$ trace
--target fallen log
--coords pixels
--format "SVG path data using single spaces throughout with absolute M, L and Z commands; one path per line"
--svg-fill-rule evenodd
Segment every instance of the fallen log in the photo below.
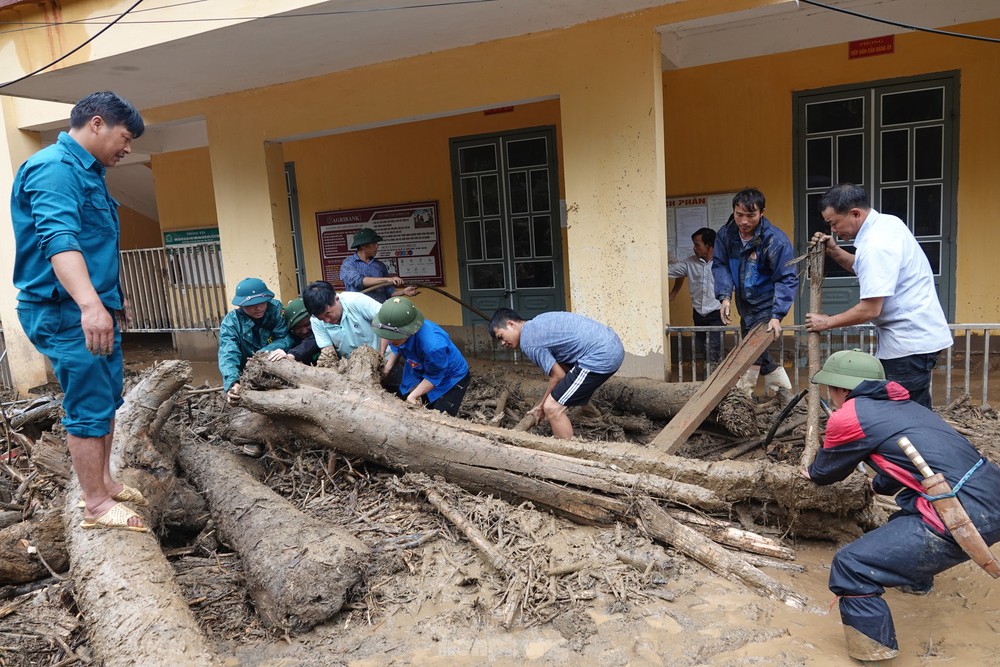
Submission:
M 50 573 L 37 554 L 30 554 L 27 548 L 29 544 L 35 546 L 42 558 L 56 573 L 63 573 L 68 569 L 69 563 L 62 520 L 58 512 L 49 512 L 44 514 L 37 514 L 28 520 L 20 521 L 0 530 L 0 585 L 27 583 L 48 577 Z
M 182 445 L 177 459 L 187 475 L 192 477 L 208 498 L 212 516 L 222 537 L 239 555 L 243 564 L 249 592 L 262 619 L 270 626 L 297 633 L 305 631 L 327 620 L 342 608 L 349 590 L 360 580 L 369 551 L 368 547 L 347 532 L 326 525 L 306 515 L 247 473 L 234 454 L 219 447 L 196 443 Z
M 786 560 L 795 560 L 795 552 L 774 540 L 753 532 L 731 526 L 726 522 L 686 511 L 670 509 L 666 511 L 669 516 L 674 519 L 688 525 L 716 542 L 736 549 L 740 551 Z
M 866 478 L 859 473 L 840 483 L 822 488 L 803 479 L 795 467 L 767 462 L 709 462 L 658 453 L 646 447 L 614 442 L 588 442 L 560 440 L 454 419 L 429 410 L 410 411 L 400 407 L 401 402 L 346 381 L 334 371 L 310 368 L 300 364 L 253 361 L 247 367 L 258 374 L 274 374 L 288 384 L 304 387 L 329 387 L 332 393 L 309 391 L 280 395 L 291 390 L 247 393 L 244 406 L 282 420 L 304 438 L 353 456 L 366 457 L 389 467 L 420 465 L 430 475 L 440 475 L 470 490 L 513 492 L 507 485 L 526 474 L 609 493 L 622 492 L 622 485 L 588 484 L 560 469 L 567 466 L 579 472 L 587 460 L 600 466 L 584 469 L 590 476 L 595 469 L 623 475 L 617 478 L 631 489 L 646 493 L 636 480 L 659 478 L 711 490 L 724 503 L 759 501 L 772 514 L 765 523 L 780 522 L 796 534 L 800 515 L 812 509 L 815 516 L 829 517 L 837 535 L 856 534 L 881 523 L 857 523 L 877 517 L 863 511 L 870 505 Z M 581 507 L 596 509 L 596 514 L 578 519 L 587 522 L 606 522 L 619 508 L 602 503 L 602 508 L 594 508 L 595 494 L 574 497 L 566 514 L 572 518 Z M 558 511 L 560 498 L 568 498 L 573 489 L 557 485 L 555 494 L 521 496 Z M 561 455 L 554 459 L 529 457 L 525 449 Z M 498 479 L 502 468 L 519 474 Z M 517 465 L 507 469 L 507 454 Z
M 139 665 L 220 664 L 201 632 L 168 563 L 152 533 L 80 529 L 81 512 L 76 507 L 79 490 L 75 480 L 70 486 L 62 515 L 65 525 L 76 600 L 88 622 L 91 646 L 106 667 Z M 170 361 L 157 366 L 129 392 L 119 413 L 112 448 L 112 467 L 118 469 L 120 478 L 132 480 L 130 463 L 142 460 L 160 462 L 146 448 L 153 448 L 146 435 L 160 405 L 190 380 L 190 366 L 184 362 Z M 135 444 L 141 451 L 131 450 Z M 139 486 L 145 492 L 151 489 Z
M 643 414 L 651 420 L 668 421 L 674 417 L 692 397 L 696 395 L 702 383 L 698 382 L 669 383 L 648 378 L 626 378 L 613 376 L 596 391 L 592 400 L 606 402 L 617 411 L 636 414 Z M 745 436 L 757 433 L 757 427 L 750 409 L 751 403 L 738 392 L 731 392 L 725 397 L 726 401 L 738 403 L 741 407 L 734 409 L 714 410 L 707 415 L 705 421 L 714 424 L 735 435 Z M 540 378 L 528 378 L 519 373 L 501 373 L 494 371 L 487 377 L 494 382 L 500 382 L 512 392 L 533 405 L 544 392 L 548 381 Z M 517 430 L 527 430 L 528 419 L 527 415 L 517 426 Z
M 609 493 L 624 494 L 636 491 L 708 510 L 719 510 L 727 506 L 715 494 L 699 487 L 651 475 L 639 475 L 621 472 L 608 465 L 509 445 L 456 429 L 450 423 L 462 421 L 445 417 L 427 419 L 428 410 L 410 411 L 401 401 L 391 400 L 375 390 L 341 380 L 337 391 L 319 391 L 307 388 L 278 389 L 264 392 L 245 390 L 240 403 L 247 408 L 287 419 L 292 428 L 299 428 L 298 422 L 308 422 L 319 428 L 323 436 L 312 435 L 316 443 L 350 455 L 364 457 L 391 468 L 442 476 L 451 481 L 450 470 L 457 465 L 467 465 L 487 487 L 494 471 L 506 471 Z
M 672 518 L 649 498 L 642 498 L 637 502 L 643 530 L 652 537 L 662 541 L 701 563 L 718 574 L 730 579 L 734 578 L 759 594 L 778 600 L 797 609 L 805 609 L 805 598 L 799 594 L 767 576 L 740 558 Z

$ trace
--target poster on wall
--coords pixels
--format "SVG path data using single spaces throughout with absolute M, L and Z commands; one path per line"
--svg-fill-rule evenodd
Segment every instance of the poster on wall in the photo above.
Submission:
M 732 200 L 736 192 L 667 198 L 667 227 L 669 256 L 679 261 L 693 254 L 693 243 L 690 236 L 701 227 L 708 227 L 717 231 L 725 224 L 732 213 Z
M 373 229 L 381 238 L 377 258 L 386 264 L 390 274 L 399 276 L 405 280 L 443 286 L 443 278 L 437 201 L 319 212 L 316 216 L 323 279 L 340 288 L 344 287 L 339 278 L 340 267 L 343 261 L 355 252 L 350 248 L 355 233 L 365 227 Z

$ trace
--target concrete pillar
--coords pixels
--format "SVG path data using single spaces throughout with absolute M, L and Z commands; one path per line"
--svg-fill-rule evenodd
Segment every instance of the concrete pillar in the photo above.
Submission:
M 237 283 L 245 277 L 260 277 L 284 302 L 295 297 L 294 253 L 291 244 L 290 222 L 285 185 L 282 145 L 266 143 L 262 128 L 240 124 L 238 109 L 228 113 L 207 119 L 209 146 L 217 214 L 228 297 L 232 297 Z
M 12 279 L 15 254 L 15 244 L 9 203 L 9 197 L 17 170 L 24 161 L 42 147 L 37 134 L 19 131 L 14 99 L 0 96 L 0 123 L 4 130 L 0 135 L 0 192 L 4 193 L 4 204 L 0 206 L 0 296 L 0 319 L 2 323 L 7 354 L 6 358 L 11 371 L 15 390 L 23 397 L 29 389 L 45 384 L 47 380 L 47 367 L 45 358 L 37 352 L 22 330 L 16 314 L 16 298 L 18 291 L 13 285 Z
M 665 180 L 662 93 L 659 36 L 652 28 L 624 21 L 594 31 L 575 63 L 578 72 L 560 92 L 569 253 L 570 292 L 575 311 L 611 325 L 623 340 L 627 357 L 620 375 L 665 378 L 664 327 L 669 314 L 666 284 L 666 241 Z

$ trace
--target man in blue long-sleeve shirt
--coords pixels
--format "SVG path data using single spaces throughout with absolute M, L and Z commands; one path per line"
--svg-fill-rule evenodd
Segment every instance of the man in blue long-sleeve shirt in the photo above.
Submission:
M 109 193 L 105 180 L 106 168 L 114 166 L 131 152 L 131 142 L 143 134 L 144 124 L 138 110 L 113 92 L 99 92 L 82 99 L 71 111 L 69 131 L 60 133 L 56 143 L 31 156 L 19 169 L 12 189 L 11 210 L 16 246 L 14 284 L 19 290 L 17 312 L 23 329 L 38 351 L 48 357 L 64 394 L 63 405 L 68 448 L 85 500 L 83 527 L 146 531 L 141 518 L 122 502 L 147 503 L 139 491 L 115 481 L 109 468 L 116 409 L 122 405 L 123 377 L 121 339 L 113 314 L 123 308 L 119 279 L 119 222 L 116 202 Z
M 795 267 L 786 265 L 794 256 L 793 248 L 787 236 L 764 216 L 765 200 L 763 193 L 755 188 L 747 188 L 736 194 L 733 200 L 733 215 L 717 234 L 712 267 L 716 296 L 721 303 L 721 313 L 724 324 L 731 324 L 731 297 L 735 291 L 736 306 L 741 318 L 741 329 L 744 335 L 759 322 L 767 322 L 767 328 L 776 338 L 781 332 L 781 321 L 790 310 L 798 283 Z M 764 375 L 765 391 L 777 393 L 786 400 L 790 398 L 791 384 L 784 367 L 771 359 L 769 352 L 765 350 L 737 386 L 752 394 L 758 375 Z

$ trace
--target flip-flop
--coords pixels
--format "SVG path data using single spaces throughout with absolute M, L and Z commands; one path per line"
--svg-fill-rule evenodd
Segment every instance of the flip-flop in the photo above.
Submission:
M 132 526 L 128 524 L 129 519 L 136 517 L 142 518 L 133 510 L 121 503 L 116 503 L 111 509 L 99 517 L 91 520 L 85 519 L 81 522 L 80 527 L 84 529 L 105 529 L 126 530 L 136 532 L 149 532 L 145 526 Z
M 142 507 L 150 505 L 139 490 L 124 484 L 122 491 L 111 497 L 117 502 L 129 502 Z M 85 501 L 82 497 L 77 504 L 77 508 L 81 509 L 85 509 Z

